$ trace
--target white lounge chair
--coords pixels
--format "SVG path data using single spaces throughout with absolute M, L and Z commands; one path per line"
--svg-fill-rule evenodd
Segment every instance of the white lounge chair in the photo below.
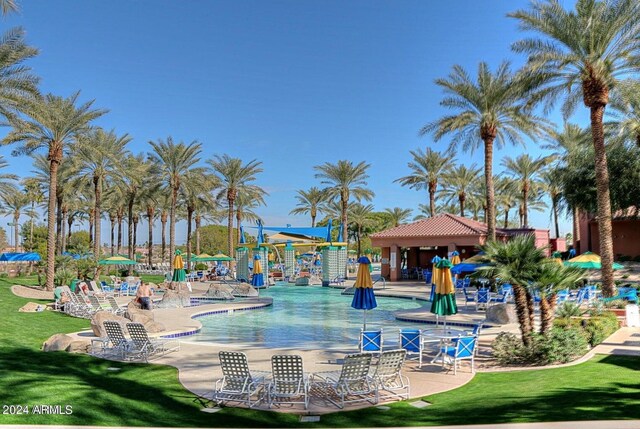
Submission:
M 338 407 L 342 409 L 346 403 L 350 403 L 367 401 L 375 405 L 377 398 L 375 382 L 368 376 L 371 366 L 372 355 L 368 353 L 360 353 L 358 354 L 350 354 L 345 357 L 341 371 L 337 372 L 323 372 L 314 374 L 312 383 L 327 393 L 326 399 Z M 340 401 L 334 401 L 335 396 Z
M 223 378 L 216 381 L 213 394 L 213 401 L 219 404 L 223 404 L 227 402 L 237 402 L 247 404 L 250 408 L 261 402 L 264 398 L 265 389 L 264 388 L 265 373 L 250 372 L 246 355 L 240 352 L 221 351 L 218 354 L 223 375 Z
M 127 323 L 126 328 L 129 333 L 131 340 L 127 353 L 127 357 L 133 359 L 140 359 L 148 362 L 149 358 L 180 350 L 179 342 L 173 340 L 157 339 L 150 339 L 145 327 L 140 323 Z
M 269 409 L 272 405 L 287 404 L 304 404 L 304 408 L 307 409 L 309 400 L 308 398 L 309 384 L 308 379 L 303 370 L 303 364 L 302 357 L 297 355 L 275 355 L 271 357 L 272 365 L 272 381 L 269 383 L 267 391 Z
M 408 378 L 401 373 L 407 352 L 403 349 L 383 351 L 378 360 L 377 364 L 372 370 L 370 375 L 376 388 L 376 403 L 381 397 L 380 392 L 383 392 L 383 398 L 393 398 L 408 399 L 410 394 L 410 383 Z

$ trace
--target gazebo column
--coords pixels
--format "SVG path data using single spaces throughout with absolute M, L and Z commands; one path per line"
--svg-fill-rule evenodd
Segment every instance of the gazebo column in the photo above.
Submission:
M 381 259 L 381 275 L 386 279 L 390 279 L 390 268 L 389 264 L 390 252 L 390 248 L 388 247 L 382 247 L 381 250 L 382 250 Z
M 401 262 L 400 247 L 394 243 L 390 248 L 390 256 L 389 260 L 390 264 L 390 281 L 398 281 L 401 277 L 401 265 L 400 267 Z
M 449 243 L 448 245 L 448 249 L 447 256 L 449 256 L 452 252 L 457 250 L 457 247 L 455 243 Z

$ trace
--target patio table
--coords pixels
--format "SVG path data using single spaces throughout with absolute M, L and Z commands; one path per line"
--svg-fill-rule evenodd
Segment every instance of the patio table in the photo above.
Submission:
M 438 352 L 434 358 L 432 359 L 431 363 L 436 363 L 440 358 L 444 360 L 443 351 L 443 346 L 451 342 L 453 339 L 458 338 L 467 334 L 467 331 L 459 329 L 447 328 L 446 329 L 440 328 L 435 329 L 424 330 L 422 333 L 423 338 L 422 339 L 422 343 L 434 342 L 434 340 L 438 340 L 439 343 Z

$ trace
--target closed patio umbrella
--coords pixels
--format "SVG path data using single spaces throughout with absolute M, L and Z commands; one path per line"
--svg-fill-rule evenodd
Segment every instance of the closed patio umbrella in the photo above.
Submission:
M 356 280 L 354 284 L 355 290 L 351 305 L 352 308 L 364 310 L 363 323 L 364 328 L 366 331 L 366 317 L 367 311 L 377 307 L 377 303 L 373 289 L 373 284 L 369 270 L 369 266 L 372 262 L 365 256 L 358 258 L 358 268 Z
M 431 306 L 431 312 L 439 316 L 445 316 L 445 329 L 446 327 L 446 316 L 457 314 L 457 306 L 455 296 L 455 290 L 451 275 L 451 262 L 446 259 L 443 259 L 436 264 L 439 271 L 440 278 L 437 284 L 435 296 Z
M 454 265 L 458 264 L 461 262 L 460 257 L 460 253 L 456 250 L 451 253 L 451 258 L 450 262 Z
M 261 258 L 259 254 L 254 255 L 253 270 L 253 275 L 251 281 L 251 285 L 255 287 L 260 287 L 264 286 L 264 276 L 261 265 L 260 260 Z
M 184 269 L 184 262 L 182 258 L 180 250 L 176 250 L 175 255 L 173 267 L 173 271 L 172 282 L 186 282 L 186 273 Z

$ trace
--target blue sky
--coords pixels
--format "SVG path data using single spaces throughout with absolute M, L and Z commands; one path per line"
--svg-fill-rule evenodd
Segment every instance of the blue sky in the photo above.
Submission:
M 81 100 L 96 99 L 95 105 L 111 111 L 97 122 L 102 127 L 133 135 L 132 152 L 148 152 L 148 141 L 169 136 L 188 142 L 196 139 L 203 144 L 203 160 L 223 152 L 247 160 L 258 158 L 265 164 L 258 184 L 268 190 L 267 206 L 257 210 L 267 224 L 309 225 L 309 218 L 288 215 L 295 204 L 295 191 L 319 185 L 312 166 L 344 159 L 371 163 L 369 185 L 376 193 L 374 204 L 377 210 L 396 206 L 417 209 L 419 203 L 428 203 L 427 193 L 403 188 L 392 181 L 408 173 L 409 150 L 429 147 L 445 150 L 448 139 L 435 143 L 428 137 L 418 137 L 420 127 L 446 113 L 438 104 L 443 95 L 433 80 L 447 75 L 455 63 L 474 73 L 480 60 L 488 62 L 493 69 L 506 58 L 518 67 L 524 59 L 510 51 L 510 44 L 523 36 L 507 13 L 527 5 L 527 1 L 461 0 L 449 2 L 421 1 L 182 1 L 62 1 L 32 0 L 21 2 L 22 11 L 0 23 L 4 29 L 20 24 L 26 29 L 28 42 L 41 50 L 39 56 L 28 63 L 41 78 L 42 91 L 67 96 L 82 89 Z M 30 157 L 13 158 L 5 146 L 0 151 L 10 162 L 12 171 L 25 176 Z M 500 158 L 520 154 L 523 147 L 508 147 L 495 153 L 494 168 L 500 171 Z M 549 213 L 531 213 L 533 226 L 551 228 Z M 482 150 L 458 155 L 459 162 L 482 164 Z M 183 221 L 178 227 L 177 242 L 185 240 Z M 534 156 L 541 152 L 533 142 L 525 149 Z M 570 231 L 570 222 L 564 219 L 561 233 Z M 561 122 L 558 114 L 549 117 L 557 123 Z

